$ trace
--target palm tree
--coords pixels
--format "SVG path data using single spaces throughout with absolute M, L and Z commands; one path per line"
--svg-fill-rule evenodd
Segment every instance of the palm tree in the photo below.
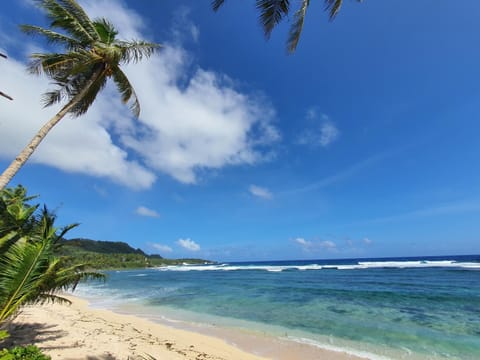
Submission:
M 13 98 L 6 94 L 0 91 L 0 96 L 2 96 L 10 100 L 13 100 Z M 1 53 L 0 52 L 0 57 L 5 58 L 6 60 L 7 56 Z
M 43 73 L 51 79 L 56 86 L 55 90 L 49 91 L 44 94 L 44 105 L 49 106 L 66 100 L 66 105 L 40 129 L 30 142 L 0 176 L 0 190 L 3 189 L 28 159 L 51 129 L 67 114 L 77 117 L 87 112 L 98 94 L 104 87 L 108 79 L 112 79 L 121 95 L 122 103 L 130 103 L 130 108 L 135 117 L 139 117 L 140 107 L 138 99 L 132 86 L 120 66 L 131 62 L 135 63 L 151 56 L 161 45 L 141 41 L 123 41 L 116 38 L 118 33 L 112 24 L 104 18 L 91 20 L 82 8 L 73 0 L 36 0 L 39 6 L 44 9 L 48 18 L 51 22 L 49 29 L 31 25 L 24 25 L 20 27 L 26 34 L 42 36 L 50 43 L 62 46 L 67 50 L 63 53 L 35 53 L 31 55 L 32 60 L 29 66 L 29 71 L 34 74 L 39 75 Z M 61 33 L 50 29 L 60 29 Z
M 64 228 L 59 232 L 54 226 L 55 216 L 44 207 L 40 213 L 36 212 L 38 205 L 30 206 L 27 202 L 32 198 L 26 197 L 26 190 L 20 186 L 15 189 L 6 189 L 0 192 L 0 325 L 16 314 L 21 307 L 28 303 L 35 303 L 48 301 L 67 302 L 69 301 L 55 293 L 59 290 L 73 290 L 80 280 L 105 278 L 102 274 L 83 271 L 84 265 L 66 266 L 65 259 L 55 255 L 65 234 L 77 224 L 71 225 Z
M 260 13 L 260 21 L 267 39 L 269 38 L 274 27 L 280 23 L 285 17 L 289 15 L 290 9 L 290 0 L 256 0 L 256 6 Z M 293 22 L 290 28 L 289 35 L 287 42 L 287 51 L 292 54 L 296 49 L 303 29 L 305 17 L 308 7 L 310 4 L 310 0 L 301 0 L 299 9 L 294 13 Z M 325 10 L 329 12 L 330 21 L 334 19 L 338 13 L 342 5 L 343 0 L 324 0 L 325 6 Z M 225 0 L 212 0 L 212 7 L 215 12 L 224 4 Z M 363 0 L 356 0 L 357 2 L 361 2 Z

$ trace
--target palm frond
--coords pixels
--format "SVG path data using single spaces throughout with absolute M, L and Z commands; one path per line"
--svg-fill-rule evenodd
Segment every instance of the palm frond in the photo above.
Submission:
M 98 64 L 98 66 L 94 67 L 86 74 L 77 77 L 71 82 L 71 86 L 68 90 L 70 91 L 69 96 L 73 98 L 82 93 L 81 97 L 76 102 L 71 109 L 70 113 L 75 116 L 79 116 L 86 113 L 95 100 L 99 92 L 105 87 L 108 77 L 108 71 L 103 64 Z M 85 85 L 90 82 L 90 85 Z M 100 75 L 93 75 L 97 73 Z
M 21 25 L 20 27 L 22 31 L 28 35 L 39 35 L 45 37 L 48 43 L 65 45 L 68 49 L 74 49 L 83 45 L 76 39 L 60 33 L 37 26 L 29 25 Z
M 162 47 L 162 45 L 143 41 L 133 41 L 127 42 L 123 41 L 119 41 L 115 44 L 121 52 L 121 64 L 127 64 L 132 62 L 136 63 L 142 60 L 151 56 Z
M 35 225 L 25 236 L 21 237 L 19 232 L 13 231 L 3 235 L 0 239 L 0 296 L 0 324 L 8 318 L 14 315 L 24 304 L 50 301 L 61 302 L 69 301 L 55 294 L 59 290 L 74 290 L 79 282 L 88 279 L 105 279 L 103 274 L 83 271 L 84 265 L 66 266 L 63 258 L 55 257 L 55 251 L 66 232 L 76 226 L 76 224 L 69 225 L 58 231 L 54 224 L 56 219 L 55 215 L 45 207 L 38 214 L 30 213 L 31 208 L 36 210 L 39 206 L 30 206 L 24 203 L 26 210 L 22 211 L 12 210 L 13 215 L 28 213 L 29 217 L 22 221 L 29 222 L 33 221 Z M 7 209 L 17 203 L 6 204 L 5 199 L 11 199 L 14 194 L 8 190 L 5 192 L 0 190 L 0 225 L 10 222 Z M 16 191 L 17 194 L 22 192 Z
M 94 25 L 89 17 L 81 6 L 74 0 L 56 0 L 60 2 L 67 11 L 74 16 L 81 25 L 90 35 L 93 39 L 100 40 L 97 33 Z
M 264 30 L 265 37 L 268 39 L 270 36 L 273 29 L 284 17 L 288 15 L 290 4 L 289 0 L 256 0 L 256 6 L 260 13 L 260 21 L 262 26 Z
M 38 197 L 37 195 L 31 196 L 27 196 L 27 192 L 26 188 L 21 185 L 18 185 L 14 188 L 6 188 L 0 191 L 0 199 L 8 205 L 13 203 L 20 204 L 27 207 L 32 207 L 28 203 L 29 201 Z
M 329 16 L 330 20 L 333 20 L 339 12 L 341 8 L 343 1 L 344 0 L 325 0 L 325 11 L 329 11 Z M 360 3 L 364 0 L 355 0 Z
M 9 232 L 0 237 L 0 256 L 6 252 L 9 249 L 12 244 L 20 240 L 20 235 L 15 231 L 9 231 Z
M 57 87 L 59 88 L 49 91 L 45 92 L 42 96 L 41 100 L 44 107 L 47 107 L 57 103 L 61 102 L 66 98 L 67 94 L 63 87 Z
M 117 71 L 118 74 L 114 80 L 121 94 L 123 103 L 132 101 L 130 108 L 136 117 L 140 113 L 139 102 L 131 86 L 123 72 L 118 73 L 119 66 L 130 63 L 136 63 L 151 56 L 161 45 L 144 41 L 120 41 L 116 40 L 117 32 L 114 26 L 107 20 L 102 18 L 91 21 L 81 7 L 73 0 L 35 0 L 47 12 L 47 16 L 51 21 L 51 27 L 64 29 L 67 35 L 44 29 L 40 27 L 27 25 L 23 26 L 24 31 L 30 34 L 39 34 L 44 36 L 49 40 L 66 46 L 68 52 L 62 53 L 41 54 L 37 53 L 31 55 L 31 61 L 28 67 L 30 72 L 37 75 L 44 74 L 54 81 L 55 89 L 47 91 L 41 99 L 46 107 L 64 101 L 68 101 L 64 108 L 75 117 L 84 114 L 93 103 L 97 95 L 104 87 L 108 79 Z
M 87 56 L 85 52 L 70 52 L 66 53 L 53 53 L 49 54 L 35 53 L 31 54 L 31 60 L 26 69 L 32 74 L 37 75 L 44 73 L 48 76 L 54 78 L 60 74 L 69 74 L 72 69 L 80 64 L 88 63 L 91 61 L 91 57 Z
M 74 265 L 70 267 L 66 268 L 63 267 L 63 262 L 61 261 L 62 270 L 55 272 L 55 281 L 54 283 L 55 289 L 66 291 L 74 291 L 79 283 L 91 280 L 100 280 L 105 281 L 106 276 L 101 273 L 84 271 L 84 265 Z
M 218 11 L 219 8 L 223 5 L 225 0 L 213 0 L 212 3 L 212 8 L 214 11 Z
M 117 87 L 117 89 L 121 95 L 122 102 L 126 104 L 131 100 L 130 108 L 134 116 L 138 118 L 140 113 L 140 104 L 137 96 L 133 87 L 130 83 L 127 77 L 120 68 L 115 68 L 112 75 L 113 80 Z
M 78 39 L 81 43 L 86 44 L 92 43 L 98 39 L 98 35 L 95 30 L 90 20 L 83 10 L 72 0 L 37 0 L 38 5 L 46 11 L 46 15 L 51 21 L 50 27 L 60 28 L 69 34 Z
M 287 43 L 287 49 L 289 53 L 293 53 L 295 51 L 299 41 L 304 24 L 307 9 L 310 3 L 310 0 L 302 0 L 302 3 L 300 7 L 297 11 L 294 16 L 294 21 L 290 29 L 289 33 L 289 37 Z
M 0 323 L 15 313 L 21 305 L 28 301 L 37 294 L 36 287 L 38 280 L 41 275 L 48 253 L 48 242 L 37 243 L 33 243 L 25 241 L 18 241 L 10 247 L 0 260 L 0 265 L 2 269 L 2 275 L 0 278 Z
M 117 34 L 118 36 L 118 31 L 114 28 L 113 24 L 106 19 L 102 18 L 97 20 L 93 21 L 93 25 L 95 28 L 97 33 L 98 33 L 100 40 L 104 43 L 109 45 L 113 43 L 115 41 Z

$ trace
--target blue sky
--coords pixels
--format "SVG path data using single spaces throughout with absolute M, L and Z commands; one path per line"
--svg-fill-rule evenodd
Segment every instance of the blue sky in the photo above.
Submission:
M 58 213 L 59 224 L 82 223 L 69 236 L 127 242 L 133 246 L 168 257 L 202 257 L 220 261 L 434 255 L 480 253 L 480 169 L 479 164 L 480 47 L 476 46 L 480 29 L 480 2 L 465 0 L 461 7 L 450 1 L 346 2 L 335 22 L 329 22 L 320 1 L 311 4 L 298 50 L 287 56 L 285 48 L 289 22 L 282 23 L 265 42 L 253 1 L 227 1 L 219 13 L 212 13 L 208 1 L 186 0 L 149 2 L 104 0 L 81 2 L 92 17 L 106 16 L 117 26 L 123 39 L 143 38 L 166 45 L 155 58 L 125 69 L 140 98 L 143 112 L 138 120 L 132 119 L 112 87 L 107 88 L 85 117 L 64 119 L 45 140 L 27 166 L 16 176 L 11 185 L 22 184 Z M 31 77 L 23 70 L 29 53 L 50 49 L 48 45 L 19 33 L 18 23 L 45 24 L 43 14 L 27 0 L 5 3 L 0 14 L 0 50 L 10 56 L 0 64 L 2 70 L 1 89 L 15 98 L 14 102 L 0 101 L 0 165 L 3 169 L 35 132 L 58 108 L 41 109 L 40 94 L 49 88 L 48 79 Z

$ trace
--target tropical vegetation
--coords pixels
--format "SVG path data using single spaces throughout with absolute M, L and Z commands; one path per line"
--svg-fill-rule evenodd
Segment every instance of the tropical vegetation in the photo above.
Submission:
M 87 239 L 62 240 L 62 245 L 59 250 L 59 254 L 66 257 L 67 263 L 71 265 L 86 263 L 90 269 L 124 269 L 141 268 L 172 265 L 195 264 L 203 264 L 210 262 L 206 260 L 190 258 L 174 259 L 167 259 L 157 254 L 149 255 L 144 252 L 140 249 L 135 249 L 131 247 L 126 243 L 122 242 L 100 241 Z
M 28 197 L 25 187 L 19 186 L 13 189 L 9 188 L 0 191 L 0 328 L 9 319 L 13 317 L 23 305 L 30 303 L 42 303 L 47 301 L 60 302 L 70 302 L 57 293 L 61 290 L 74 290 L 79 282 L 89 279 L 103 279 L 105 275 L 95 272 L 85 272 L 85 264 L 68 265 L 63 257 L 57 255 L 62 240 L 66 233 L 77 224 L 70 225 L 60 229 L 55 226 L 56 216 L 45 207 L 40 208 L 39 204 L 29 205 L 33 197 Z
M 288 18 L 290 11 L 290 0 L 256 0 L 256 6 L 260 13 L 260 22 L 266 38 L 269 38 L 274 27 L 280 23 L 283 19 Z M 310 0 L 300 0 L 300 6 L 294 14 L 293 17 L 293 22 L 290 28 L 287 43 L 287 51 L 292 54 L 296 49 L 300 39 L 304 24 L 307 11 L 310 4 Z M 330 21 L 334 19 L 340 10 L 343 0 L 324 0 L 325 10 L 329 12 Z M 212 7 L 215 12 L 224 4 L 225 0 L 212 0 Z M 363 0 L 356 0 L 357 2 L 361 2 Z
M 136 63 L 151 56 L 161 45 L 142 41 L 124 41 L 117 39 L 118 32 L 112 24 L 105 18 L 91 20 L 75 0 L 36 0 L 37 4 L 44 10 L 50 23 L 50 29 L 32 25 L 24 25 L 20 27 L 26 34 L 42 36 L 47 42 L 59 47 L 63 47 L 64 52 L 44 53 L 35 53 L 31 55 L 31 61 L 28 68 L 31 73 L 37 75 L 44 74 L 52 81 L 56 88 L 44 94 L 44 105 L 49 106 L 57 103 L 66 102 L 57 114 L 46 123 L 0 176 L 0 190 L 5 188 L 8 183 L 28 159 L 53 127 L 67 114 L 76 117 L 86 113 L 100 92 L 105 86 L 108 79 L 112 79 L 120 93 L 122 102 L 130 104 L 130 108 L 134 116 L 138 117 L 140 112 L 140 105 L 133 87 L 120 66 L 130 63 Z
M 36 346 L 32 345 L 28 345 L 24 347 L 22 346 L 16 346 L 10 349 L 3 349 L 0 353 L 0 360 L 49 360 L 52 358 L 44 354 Z

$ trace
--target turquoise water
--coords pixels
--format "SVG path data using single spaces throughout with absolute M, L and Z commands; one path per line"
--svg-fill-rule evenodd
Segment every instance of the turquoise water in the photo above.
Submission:
M 79 290 L 79 294 L 94 299 L 93 306 L 115 307 L 125 303 L 146 308 L 151 317 L 162 314 L 193 320 L 193 314 L 204 321 L 214 321 L 225 326 L 242 326 L 241 320 L 258 329 L 271 332 L 274 336 L 284 335 L 292 340 L 351 349 L 389 358 L 424 359 L 480 359 L 480 256 L 464 257 L 397 259 L 271 262 L 267 263 L 238 263 L 214 265 L 173 267 L 143 270 L 110 272 L 107 283 L 84 285 Z

